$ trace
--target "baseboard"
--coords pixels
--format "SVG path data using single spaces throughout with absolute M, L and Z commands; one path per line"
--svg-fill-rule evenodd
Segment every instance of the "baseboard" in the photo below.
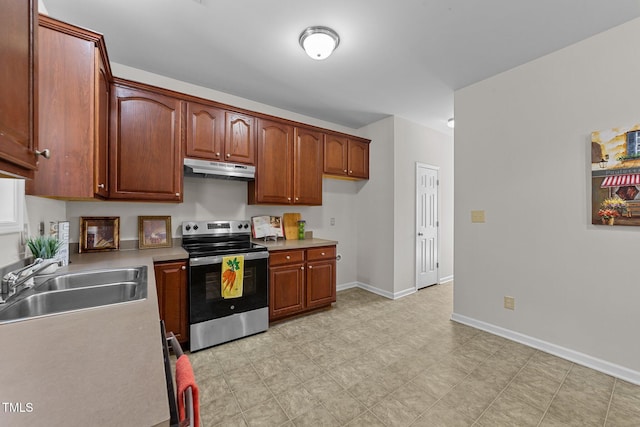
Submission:
M 587 367 L 621 379 L 640 386 L 640 372 L 567 348 L 488 323 L 481 321 L 460 314 L 452 313 L 451 320 L 509 339 L 568 360 Z
M 367 291 L 384 297 L 393 300 L 398 299 L 416 292 L 415 288 L 411 288 L 398 292 L 394 293 L 384 290 L 378 288 L 361 282 L 348 282 L 350 283 L 341 284 L 336 286 L 336 291 L 340 291 L 349 289 L 354 288 L 359 288 Z
M 453 281 L 454 276 L 452 275 L 448 275 L 450 276 L 440 277 L 439 280 L 439 284 L 447 283 L 448 282 Z

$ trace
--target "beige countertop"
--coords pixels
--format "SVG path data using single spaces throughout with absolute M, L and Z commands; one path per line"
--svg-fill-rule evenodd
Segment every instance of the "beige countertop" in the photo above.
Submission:
M 265 242 L 264 239 L 252 239 L 253 242 L 267 247 L 269 251 L 303 249 L 312 247 L 329 246 L 337 245 L 339 242 L 332 240 L 328 240 L 316 238 L 311 239 L 297 240 L 290 240 L 280 239 L 276 241 L 271 240 Z
M 58 272 L 146 265 L 148 273 L 148 297 L 142 300 L 0 325 L 0 335 L 2 350 L 0 361 L 0 401 L 21 404 L 22 412 L 11 412 L 4 404 L 0 409 L 0 425 L 29 426 L 64 426 L 69 425 L 116 426 L 169 426 L 169 417 L 153 262 L 186 259 L 188 255 L 181 247 L 172 248 L 81 254 L 73 255 L 69 266 L 61 268 Z

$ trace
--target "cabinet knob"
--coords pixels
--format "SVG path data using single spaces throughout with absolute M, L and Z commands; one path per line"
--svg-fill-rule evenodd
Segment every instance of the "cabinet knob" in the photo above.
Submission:
M 299 199 L 300 198 L 296 197 L 295 200 L 298 201 Z
M 349 174 L 352 174 L 354 172 L 351 170 L 349 170 Z
M 220 157 L 220 152 L 216 152 L 215 155 L 218 157 Z
M 45 149 L 41 151 L 35 150 L 35 154 L 38 156 L 41 156 L 45 158 L 46 159 L 50 159 L 51 155 L 51 153 L 49 149 Z
M 286 199 L 289 201 L 291 201 L 291 198 L 289 197 Z
M 325 252 L 321 252 L 321 256 L 325 256 Z
M 96 186 L 100 189 L 104 189 L 105 188 L 105 184 L 98 184 L 98 186 Z
M 287 254 L 286 259 L 289 260 L 290 258 L 289 254 L 288 256 Z
M 304 270 L 304 266 L 301 266 L 300 269 L 303 270 Z
M 180 195 L 180 193 L 178 192 L 174 194 L 177 196 L 175 197 L 179 197 Z
M 227 158 L 231 157 L 231 155 L 232 154 L 228 153 L 226 155 Z
M 183 270 L 186 270 L 186 266 L 181 266 L 182 271 Z
M 347 172 L 346 168 L 345 170 L 343 170 L 344 173 L 348 173 Z
M 307 267 L 310 269 L 314 268 L 310 265 L 310 266 Z

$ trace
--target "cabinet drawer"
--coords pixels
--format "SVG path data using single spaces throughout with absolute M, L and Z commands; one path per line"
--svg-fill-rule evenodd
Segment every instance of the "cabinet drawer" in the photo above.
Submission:
M 270 266 L 285 264 L 294 263 L 304 262 L 304 250 L 293 250 L 291 251 L 274 251 L 269 254 L 269 262 Z
M 307 249 L 307 260 L 310 261 L 328 259 L 335 259 L 336 255 L 336 246 L 331 246 L 327 247 L 311 248 Z

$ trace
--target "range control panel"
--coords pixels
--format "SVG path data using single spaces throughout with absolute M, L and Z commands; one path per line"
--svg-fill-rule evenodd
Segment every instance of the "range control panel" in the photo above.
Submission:
M 229 220 L 227 221 L 186 221 L 182 223 L 182 236 L 208 235 L 244 234 L 251 234 L 250 220 Z

